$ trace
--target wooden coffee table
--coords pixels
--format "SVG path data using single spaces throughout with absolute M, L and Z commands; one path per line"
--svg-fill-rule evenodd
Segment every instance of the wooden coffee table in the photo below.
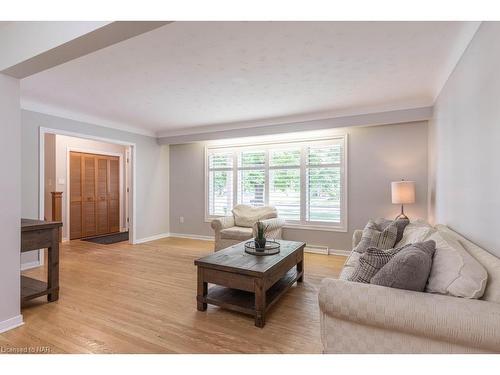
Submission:
M 216 305 L 220 307 L 254 316 L 256 327 L 264 327 L 266 313 L 281 296 L 296 282 L 302 282 L 304 273 L 304 259 L 303 254 L 305 243 L 281 240 L 277 240 L 281 246 L 280 254 L 264 256 L 257 256 L 244 253 L 244 242 L 216 252 L 208 256 L 196 260 L 195 264 L 198 268 L 197 309 L 201 311 L 207 310 L 207 304 Z M 208 289 L 208 283 L 216 284 Z

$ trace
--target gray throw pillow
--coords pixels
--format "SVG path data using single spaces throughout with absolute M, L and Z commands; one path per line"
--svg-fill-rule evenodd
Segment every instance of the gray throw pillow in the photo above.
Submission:
M 370 283 L 370 281 L 377 273 L 384 266 L 400 251 L 406 247 L 385 250 L 377 248 L 370 247 L 360 256 L 359 261 L 352 274 L 348 278 L 349 281 L 364 283 Z
M 400 223 L 384 219 L 379 219 L 377 220 L 369 220 L 367 224 L 363 230 L 362 237 L 360 241 L 353 251 L 360 253 L 364 253 L 369 247 L 375 247 L 382 250 L 385 250 L 393 248 L 398 237 L 398 227 L 400 227 Z
M 436 244 L 433 240 L 423 242 L 411 244 L 393 256 L 372 278 L 370 283 L 373 284 L 395 288 L 416 291 L 424 291 L 431 269 Z

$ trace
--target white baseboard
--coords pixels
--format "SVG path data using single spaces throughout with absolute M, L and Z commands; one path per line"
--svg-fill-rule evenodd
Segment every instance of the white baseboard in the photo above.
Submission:
M 141 244 L 147 242 L 153 241 L 165 238 L 171 236 L 170 233 L 162 233 L 160 234 L 135 240 L 134 244 Z
M 352 251 L 346 250 L 341 250 L 333 249 L 329 249 L 328 252 L 329 255 L 349 256 L 351 252 Z
M 170 237 L 174 237 L 192 239 L 203 240 L 210 241 L 214 241 L 214 236 L 197 235 L 193 234 L 175 233 L 170 233 Z
M 29 270 L 30 269 L 39 267 L 43 265 L 43 264 L 40 260 L 24 263 L 21 264 L 21 271 Z
M 0 322 L 0 333 L 6 332 L 7 331 L 18 327 L 24 324 L 23 320 L 23 316 L 20 314 L 16 316 L 6 320 Z
M 306 245 L 304 251 L 308 253 L 312 253 L 319 254 L 328 255 L 329 251 L 328 247 L 324 246 L 310 245 Z

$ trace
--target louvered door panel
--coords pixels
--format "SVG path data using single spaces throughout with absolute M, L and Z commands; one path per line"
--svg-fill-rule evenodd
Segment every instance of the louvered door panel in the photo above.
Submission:
M 96 157 L 97 167 L 97 200 L 96 204 L 97 234 L 105 234 L 109 232 L 108 215 L 108 202 L 107 197 L 108 175 L 108 159 L 105 157 Z
M 83 174 L 82 188 L 83 194 L 82 212 L 83 224 L 83 235 L 84 237 L 96 235 L 97 232 L 96 217 L 96 157 L 85 154 L 82 156 Z
M 119 208 L 120 192 L 119 169 L 119 159 L 115 157 L 110 157 L 108 162 L 109 164 L 109 168 L 108 201 L 108 207 L 109 229 L 110 232 L 118 232 L 120 229 L 120 212 Z
M 70 239 L 76 239 L 81 238 L 82 234 L 82 188 L 81 184 L 82 180 L 81 178 L 82 168 L 81 166 L 82 162 L 82 156 L 78 153 L 71 152 L 70 155 Z

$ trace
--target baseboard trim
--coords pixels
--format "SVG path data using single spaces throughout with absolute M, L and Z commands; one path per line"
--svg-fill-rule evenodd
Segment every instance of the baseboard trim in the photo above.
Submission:
M 320 254 L 324 255 L 328 255 L 329 251 L 328 247 L 324 246 L 312 245 L 306 245 L 306 246 L 304 249 L 305 252 L 308 253 Z
M 39 267 L 43 265 L 43 264 L 40 260 L 24 263 L 21 264 L 21 271 L 29 270 L 30 269 Z
M 161 239 L 168 237 L 170 237 L 170 233 L 162 233 L 160 234 L 135 240 L 134 244 L 140 244 L 144 243 Z
M 0 333 L 2 333 L 18 327 L 23 325 L 24 323 L 22 314 L 20 314 L 16 316 L 6 320 L 0 322 Z
M 192 234 L 176 233 L 170 233 L 170 237 L 174 237 L 190 239 L 202 240 L 209 241 L 214 241 L 214 236 L 209 236 Z
M 352 251 L 347 250 L 329 249 L 328 252 L 329 255 L 349 256 L 351 252 Z

